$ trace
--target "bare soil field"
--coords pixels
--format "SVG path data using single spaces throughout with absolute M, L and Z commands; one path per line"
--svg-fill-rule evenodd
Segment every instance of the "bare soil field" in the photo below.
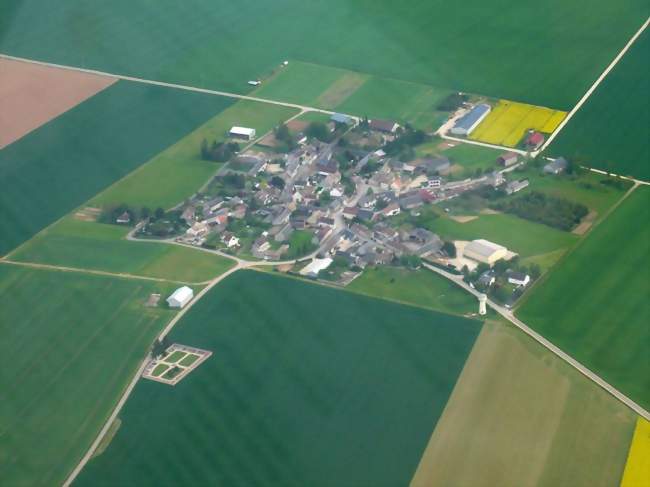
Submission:
M 1 149 L 116 82 L 116 78 L 95 75 L 5 59 L 0 59 L 0 107 L 0 149 Z

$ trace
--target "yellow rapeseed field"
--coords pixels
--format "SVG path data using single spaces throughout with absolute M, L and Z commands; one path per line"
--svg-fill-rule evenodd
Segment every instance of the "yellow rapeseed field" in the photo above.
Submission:
M 473 132 L 470 136 L 471 139 L 498 145 L 514 147 L 521 141 L 530 128 L 548 134 L 552 133 L 566 116 L 566 112 L 501 99 L 498 104 Z
M 638 418 L 636 427 L 625 468 L 623 478 L 621 483 L 621 487 L 648 487 L 650 484 L 650 422 L 642 418 Z

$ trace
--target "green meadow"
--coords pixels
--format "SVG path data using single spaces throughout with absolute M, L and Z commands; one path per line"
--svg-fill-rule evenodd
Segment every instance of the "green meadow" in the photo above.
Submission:
M 203 139 L 219 142 L 225 140 L 231 127 L 235 125 L 255 128 L 259 137 L 283 121 L 298 113 L 296 109 L 245 100 L 240 100 L 230 106 L 185 137 L 91 200 L 89 204 L 99 206 L 108 206 L 114 204 L 126 204 L 138 207 L 145 206 L 152 208 L 160 207 L 171 208 L 197 192 L 221 166 L 221 164 L 202 160 L 200 156 L 200 146 Z
M 650 7 L 645 0 L 548 0 L 544 4 L 503 0 L 468 0 L 459 4 L 440 0 L 413 0 L 405 4 L 387 0 L 334 0 L 327 2 L 280 0 L 273 2 L 196 0 L 189 5 L 171 0 L 152 3 L 117 0 L 103 4 L 74 0 L 53 3 L 45 0 L 6 0 L 0 9 L 0 51 L 8 54 L 159 80 L 240 92 L 248 91 L 247 81 L 267 76 L 285 60 L 297 60 L 374 75 L 563 109 L 572 107 L 650 13 Z
M 218 285 L 196 304 L 172 332 L 170 340 L 214 351 L 212 356 L 175 387 L 141 380 L 120 415 L 123 424 L 104 453 L 92 460 L 80 474 L 77 485 L 365 485 L 382 486 L 407 485 L 480 329 L 478 321 L 384 301 L 265 273 L 241 270 Z
M 2 186 L 0 193 L 0 256 L 5 254 L 97 193 L 124 176 L 232 103 L 230 99 L 148 85 L 120 81 L 0 151 L 0 179 Z
M 232 260 L 207 252 L 182 246 L 156 242 L 130 241 L 125 239 L 129 229 L 121 226 L 91 222 L 80 221 L 68 216 L 21 246 L 9 256 L 10 260 L 62 266 L 74 268 L 97 270 L 189 282 L 202 282 L 213 278 L 226 271 L 235 264 Z
M 647 129 L 650 124 L 650 98 L 648 94 L 650 87 L 648 75 L 648 60 L 650 56 L 650 34 L 646 31 L 638 39 L 554 141 L 547 152 L 557 156 L 564 155 L 578 158 L 583 164 L 617 174 L 650 180 L 650 145 Z
M 650 190 L 642 187 L 636 190 L 600 224 L 540 282 L 531 289 L 516 314 L 530 326 L 647 409 L 650 407 L 650 368 L 647 358 L 647 348 L 650 338 L 650 308 L 649 304 L 650 288 L 648 277 L 650 270 L 650 231 L 647 225 L 650 206 Z
M 362 275 L 357 278 L 344 289 L 366 295 L 431 309 L 446 313 L 463 315 L 478 312 L 478 304 L 475 298 L 456 285 L 431 271 L 424 269 L 414 271 L 396 267 L 384 266 L 365 268 Z
M 144 304 L 150 293 L 158 292 L 166 295 L 174 289 L 171 284 L 129 279 L 118 279 L 77 273 L 29 269 L 0 263 L 0 305 L 2 312 L 0 331 L 0 465 L 2 484 L 7 486 L 30 485 L 61 485 L 94 440 L 157 334 L 174 313 L 162 308 L 145 308 Z

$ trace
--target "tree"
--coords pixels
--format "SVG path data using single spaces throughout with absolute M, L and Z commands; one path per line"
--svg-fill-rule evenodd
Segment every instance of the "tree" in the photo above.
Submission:
M 292 138 L 289 129 L 286 124 L 281 124 L 276 128 L 275 133 L 275 138 L 286 142 L 290 141 Z
M 201 147 L 200 151 L 202 160 L 208 160 L 210 157 L 210 153 L 207 140 L 204 138 L 201 143 Z
M 445 254 L 451 258 L 455 258 L 457 254 L 456 246 L 452 243 L 454 242 L 446 241 L 443 244 L 442 249 L 445 253 Z
M 305 132 L 309 137 L 315 138 L 323 142 L 327 142 L 331 141 L 332 136 L 327 127 L 324 123 L 320 122 L 311 122 L 307 128 Z
M 157 208 L 156 209 L 154 215 L 156 220 L 158 220 L 162 219 L 165 215 L 165 211 L 163 208 L 159 207 Z
M 530 266 L 530 275 L 533 280 L 534 280 L 538 279 L 541 275 L 541 269 L 539 265 L 533 262 Z
M 273 186 L 281 190 L 283 190 L 286 184 L 284 180 L 280 177 L 276 175 L 271 178 L 270 183 Z
M 142 207 L 141 212 L 141 217 L 142 219 L 146 219 L 150 218 L 151 214 L 151 209 L 147 207 Z

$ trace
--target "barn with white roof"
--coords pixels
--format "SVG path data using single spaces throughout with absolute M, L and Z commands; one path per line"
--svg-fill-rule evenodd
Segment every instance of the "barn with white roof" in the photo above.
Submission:
M 187 286 L 183 286 L 175 290 L 173 294 L 168 297 L 166 301 L 171 308 L 182 308 L 193 298 L 194 294 L 192 289 Z

